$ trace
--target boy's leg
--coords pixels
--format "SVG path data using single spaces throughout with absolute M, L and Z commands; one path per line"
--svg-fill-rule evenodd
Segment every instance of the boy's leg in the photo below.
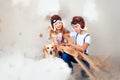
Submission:
M 89 77 L 85 71 L 83 70 L 81 70 L 81 75 L 84 77 Z M 88 62 L 84 60 L 82 60 L 83 64 L 90 69 L 90 66 Z
M 73 65 L 72 65 L 71 61 L 75 63 L 77 63 L 77 62 L 74 58 L 74 57 L 64 52 L 63 54 L 62 52 L 58 54 L 62 56 L 60 57 L 67 63 L 69 67 L 73 69 Z M 84 77 L 89 77 L 85 71 L 83 70 L 81 70 L 81 75 Z M 82 60 L 83 64 L 90 69 L 90 66 L 88 62 L 84 60 Z M 61 53 L 62 53 L 62 54 L 61 55 Z

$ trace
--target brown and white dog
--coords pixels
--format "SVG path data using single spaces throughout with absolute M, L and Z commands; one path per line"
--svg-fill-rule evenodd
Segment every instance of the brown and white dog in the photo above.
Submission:
M 57 56 L 56 51 L 57 53 L 57 48 L 53 43 L 51 44 L 46 44 L 43 49 L 44 54 L 44 58 L 49 58 Z

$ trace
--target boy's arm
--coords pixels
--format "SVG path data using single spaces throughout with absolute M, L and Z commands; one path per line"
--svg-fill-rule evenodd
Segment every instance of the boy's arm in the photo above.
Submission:
M 70 37 L 70 33 L 67 33 L 63 35 L 65 39 L 66 39 L 68 43 L 66 45 L 72 46 L 74 48 L 80 51 L 80 52 L 84 52 L 87 48 L 89 45 L 89 43 L 84 43 L 83 46 L 76 45 L 72 40 Z
M 81 46 L 74 44 L 70 44 L 70 45 L 81 52 L 84 52 L 87 48 L 89 45 L 89 43 L 84 43 L 83 46 Z

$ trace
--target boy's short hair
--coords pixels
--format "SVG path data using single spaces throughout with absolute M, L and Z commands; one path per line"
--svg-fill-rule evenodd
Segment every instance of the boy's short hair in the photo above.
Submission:
M 84 19 L 80 16 L 74 16 L 72 19 L 71 24 L 80 24 L 81 28 L 84 29 L 85 27 L 85 23 Z

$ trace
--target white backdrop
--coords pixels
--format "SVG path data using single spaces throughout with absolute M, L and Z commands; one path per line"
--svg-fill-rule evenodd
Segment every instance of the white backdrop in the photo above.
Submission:
M 111 57 L 116 56 L 119 58 L 120 54 L 119 55 L 120 49 L 119 51 L 120 43 L 120 39 L 119 32 L 120 26 L 119 28 L 120 19 L 120 15 L 119 5 L 120 1 L 118 0 L 0 0 L 0 76 L 1 74 L 0 79 L 3 80 L 20 80 L 20 76 L 19 75 L 22 70 L 24 71 L 24 67 L 26 66 L 30 69 L 32 69 L 28 64 L 34 65 L 35 61 L 33 60 L 39 59 L 43 53 L 42 49 L 44 45 L 51 42 L 51 41 L 48 40 L 49 36 L 49 31 L 48 27 L 50 23 L 49 19 L 52 14 L 59 14 L 62 18 L 65 23 L 65 27 L 69 30 L 72 31 L 70 23 L 72 18 L 72 17 L 78 15 L 83 16 L 86 22 L 86 26 L 88 27 L 88 31 L 91 35 L 92 39 L 92 43 L 90 49 L 90 54 L 95 55 L 110 55 Z M 116 77 L 119 79 L 118 73 L 115 73 L 120 70 L 116 68 L 112 68 L 117 70 L 116 71 L 114 70 L 114 76 L 113 80 L 117 79 L 116 78 Z M 119 62 L 120 61 L 116 60 L 117 65 L 119 67 L 117 61 Z M 35 76 L 34 71 L 32 74 Z M 113 64 L 115 62 L 112 62 L 112 66 Z M 36 70 L 39 68 L 35 68 Z M 110 77 L 111 79 L 111 74 Z M 39 76 L 38 79 L 40 78 Z
M 53 1 L 47 0 L 0 0 L 0 50 L 11 50 L 11 48 L 14 48 L 14 51 L 18 49 L 29 56 L 33 57 L 38 56 L 42 53 L 42 49 L 43 45 L 49 42 L 48 39 L 49 32 L 48 27 L 49 24 L 50 26 L 49 18 L 52 14 L 56 13 L 60 15 L 65 23 L 65 27 L 71 30 L 70 22 L 72 17 L 76 15 L 79 15 L 84 17 L 86 22 L 86 26 L 88 27 L 92 37 L 92 42 L 90 50 L 91 55 L 92 54 L 106 54 L 110 55 L 114 53 L 114 55 L 119 55 L 119 49 L 120 45 L 118 45 L 120 40 L 119 33 L 119 23 L 120 19 L 119 12 L 120 14 L 119 8 L 119 4 L 118 6 L 119 1 L 117 0 L 116 1 L 112 0 L 111 1 L 107 0 L 59 0 L 61 1 L 55 0 L 51 0 Z M 38 35 L 42 34 L 43 36 L 41 37 Z

